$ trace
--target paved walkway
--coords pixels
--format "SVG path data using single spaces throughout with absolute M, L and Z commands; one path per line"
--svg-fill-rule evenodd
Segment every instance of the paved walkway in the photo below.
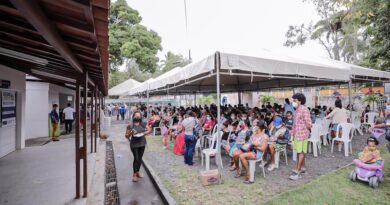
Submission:
M 141 172 L 145 177 L 137 183 L 132 183 L 132 168 L 133 156 L 130 150 L 129 144 L 128 140 L 124 137 L 126 125 L 124 121 L 118 121 L 114 120 L 111 127 L 110 132 L 110 137 L 108 140 L 112 140 L 114 147 L 115 159 L 115 163 L 117 172 L 117 176 L 119 192 L 122 205 L 147 205 L 152 204 L 154 205 L 163 204 L 161 199 L 154 187 L 152 183 L 149 179 L 143 167 L 141 167 Z
M 0 159 L 0 205 L 45 205 L 84 204 L 87 199 L 78 200 L 74 200 L 75 194 L 75 138 L 62 139 L 58 142 L 51 142 L 45 145 L 41 146 L 26 147 L 25 149 L 16 151 Z M 94 167 L 95 154 L 88 154 L 88 179 L 90 184 Z

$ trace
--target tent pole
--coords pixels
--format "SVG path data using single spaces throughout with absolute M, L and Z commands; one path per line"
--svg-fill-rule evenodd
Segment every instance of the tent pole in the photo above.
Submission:
M 351 76 L 348 84 L 348 90 L 349 100 L 350 110 L 351 108 L 350 117 L 351 123 L 353 122 L 352 117 L 352 79 Z
M 148 83 L 147 96 L 147 119 L 149 119 L 149 85 Z
M 217 156 L 215 156 L 219 158 L 217 160 L 218 170 L 220 174 L 220 162 L 222 162 L 221 155 L 220 146 L 220 138 L 219 134 L 221 129 L 221 117 L 220 96 L 220 57 L 220 53 L 218 52 L 216 52 L 215 57 L 215 61 L 216 77 L 216 81 L 217 99 L 217 117 L 218 121 L 217 128 Z

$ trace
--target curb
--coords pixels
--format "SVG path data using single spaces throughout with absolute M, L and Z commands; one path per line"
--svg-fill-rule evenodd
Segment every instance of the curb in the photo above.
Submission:
M 155 187 L 156 187 L 157 191 L 159 194 L 165 205 L 174 205 L 178 204 L 176 202 L 169 193 L 168 191 L 163 185 L 160 179 L 149 164 L 143 159 L 142 164 Z

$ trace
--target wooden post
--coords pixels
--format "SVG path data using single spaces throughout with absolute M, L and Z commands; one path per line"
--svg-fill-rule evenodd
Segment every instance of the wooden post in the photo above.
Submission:
M 81 152 L 82 152 L 83 164 L 83 197 L 86 198 L 87 196 L 88 191 L 87 190 L 87 180 L 88 182 L 87 173 L 88 173 L 87 166 L 87 114 L 88 108 L 87 103 L 88 83 L 88 72 L 86 71 L 85 70 L 83 82 L 84 88 L 83 97 L 84 101 L 83 106 L 84 113 L 83 114 L 84 121 L 83 128 L 83 146 Z
M 76 87 L 76 102 L 75 109 L 76 107 L 75 124 L 75 143 L 76 169 L 76 199 L 79 199 L 80 197 L 80 82 L 81 81 L 77 80 Z
M 91 145 L 90 149 L 90 153 L 94 153 L 93 152 L 94 145 L 93 147 L 94 140 L 94 136 L 93 136 L 94 134 L 93 129 L 94 119 L 93 121 L 94 116 L 93 107 L 94 106 L 93 103 L 94 97 L 93 99 L 94 95 L 94 88 L 89 89 L 91 90 L 90 105 L 91 109 L 90 116 L 90 141 Z
M 97 116 L 99 116 L 100 110 L 98 106 L 98 90 L 97 86 L 96 86 L 94 94 L 96 95 L 94 96 L 95 102 L 95 136 L 94 141 L 95 139 L 95 154 L 97 151 L 97 142 L 98 134 L 99 124 L 98 122 L 100 121 L 100 117 Z

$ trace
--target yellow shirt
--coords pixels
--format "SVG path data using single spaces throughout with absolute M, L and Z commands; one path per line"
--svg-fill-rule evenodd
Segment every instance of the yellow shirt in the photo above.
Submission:
M 367 146 L 366 146 L 363 151 L 361 157 L 360 155 L 359 159 L 367 163 L 374 163 L 379 160 L 381 160 L 380 153 L 378 149 L 374 150 L 375 151 L 370 151 Z M 373 155 L 373 159 L 367 162 L 366 161 L 371 158 L 372 158 Z

